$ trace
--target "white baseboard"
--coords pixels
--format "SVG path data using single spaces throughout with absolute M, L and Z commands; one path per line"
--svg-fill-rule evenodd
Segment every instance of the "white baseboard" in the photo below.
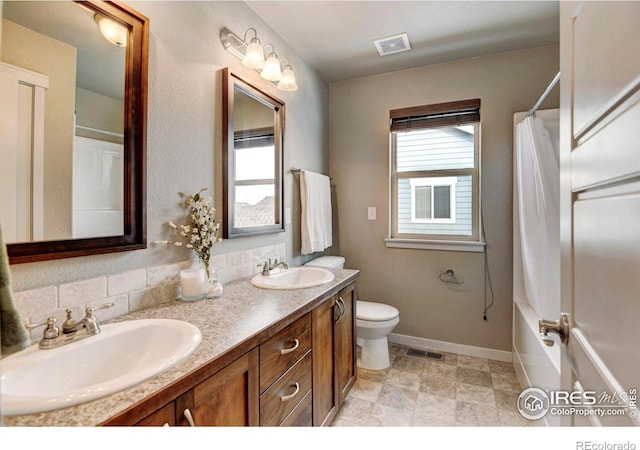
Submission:
M 463 355 L 489 359 L 508 362 L 513 362 L 513 352 L 478 347 L 441 341 L 434 340 L 391 333 L 388 337 L 389 342 L 405 345 L 424 350 L 436 350 Z

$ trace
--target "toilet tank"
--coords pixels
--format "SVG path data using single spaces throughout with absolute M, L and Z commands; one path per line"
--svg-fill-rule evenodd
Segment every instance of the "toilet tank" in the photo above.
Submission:
M 344 269 L 345 258 L 341 256 L 322 256 L 312 260 L 304 264 L 306 266 L 311 266 L 328 268 L 335 269 Z

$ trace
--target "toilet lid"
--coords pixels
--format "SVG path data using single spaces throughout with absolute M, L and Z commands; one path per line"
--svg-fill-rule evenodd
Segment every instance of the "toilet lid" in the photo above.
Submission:
M 357 301 L 356 308 L 356 313 L 357 319 L 371 321 L 384 321 L 394 319 L 399 315 L 399 311 L 394 307 L 386 304 L 363 301 Z

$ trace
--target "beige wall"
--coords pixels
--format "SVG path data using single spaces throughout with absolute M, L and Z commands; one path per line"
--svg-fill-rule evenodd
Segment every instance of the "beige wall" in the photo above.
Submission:
M 513 113 L 530 109 L 558 71 L 559 53 L 557 46 L 505 53 L 333 83 L 330 87 L 330 173 L 336 186 L 336 245 L 331 252 L 346 257 L 346 267 L 361 269 L 359 289 L 361 299 L 388 303 L 400 309 L 400 323 L 393 332 L 403 335 L 499 350 L 511 351 L 512 315 L 512 171 Z M 485 224 L 489 268 L 496 300 L 484 322 L 484 254 L 427 250 L 391 249 L 385 247 L 384 239 L 388 236 L 389 109 L 481 97 L 482 206 Z M 439 281 L 438 274 L 452 268 L 464 284 L 456 288 L 448 287 Z M 558 107 L 557 87 L 541 108 Z M 367 221 L 368 206 L 377 206 L 377 221 Z
M 76 88 L 76 124 L 82 126 L 115 133 L 122 134 L 124 125 L 124 101 L 81 88 Z M 122 143 L 122 139 L 117 137 L 111 137 L 103 133 L 98 133 L 87 130 L 77 129 L 75 135 L 104 140 L 110 140 L 118 143 Z
M 49 87 L 45 94 L 45 113 L 44 204 L 44 239 L 64 239 L 71 235 L 72 181 L 72 170 L 76 68 L 76 49 L 64 43 L 41 34 L 3 18 L 2 61 L 23 68 L 42 74 L 49 77 Z
M 170 220 L 178 221 L 183 217 L 178 191 L 195 192 L 207 185 L 211 191 L 219 177 L 215 170 L 219 169 L 222 138 L 221 69 L 227 66 L 252 83 L 260 86 L 286 103 L 286 127 L 284 149 L 284 167 L 298 166 L 317 171 L 328 172 L 328 87 L 292 49 L 242 2 L 225 2 L 146 1 L 126 3 L 150 19 L 150 35 L 147 152 L 147 233 L 149 248 L 144 250 L 35 263 L 11 265 L 13 290 L 20 291 L 116 274 L 136 269 L 176 263 L 188 258 L 188 250 L 167 246 L 152 245 L 151 241 L 172 238 L 165 223 Z M 238 60 L 223 49 L 218 36 L 222 27 L 227 27 L 241 36 L 250 27 L 256 28 L 262 41 L 273 43 L 279 55 L 290 57 L 300 89 L 295 92 L 281 92 L 270 82 L 262 80 L 257 72 L 244 68 Z M 243 254 L 244 250 L 286 244 L 286 257 L 292 264 L 300 264 L 309 258 L 300 257 L 298 181 L 287 170 L 285 174 L 285 207 L 292 208 L 293 224 L 286 225 L 286 232 L 272 235 L 226 240 L 214 249 L 215 254 Z M 213 193 L 221 196 L 221 190 Z

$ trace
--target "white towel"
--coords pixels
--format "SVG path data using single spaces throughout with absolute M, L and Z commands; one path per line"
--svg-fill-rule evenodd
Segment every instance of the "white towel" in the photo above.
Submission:
M 328 176 L 308 171 L 302 171 L 300 178 L 301 214 L 301 254 L 305 255 L 310 253 L 322 251 L 326 248 L 332 246 L 332 223 L 330 181 Z

